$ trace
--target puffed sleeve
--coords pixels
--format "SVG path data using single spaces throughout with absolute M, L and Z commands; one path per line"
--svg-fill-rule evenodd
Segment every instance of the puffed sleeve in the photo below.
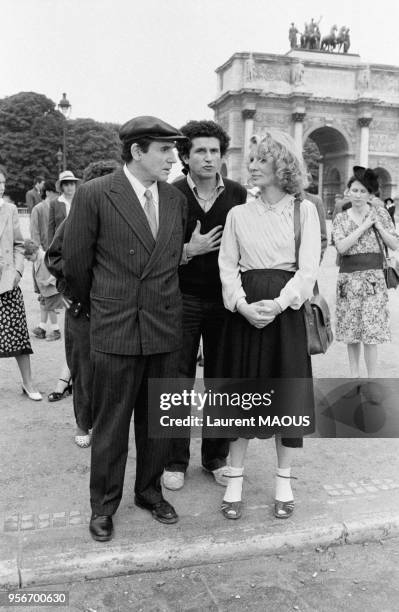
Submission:
M 230 210 L 227 216 L 222 238 L 218 259 L 223 296 L 225 308 L 233 312 L 236 311 L 237 302 L 245 298 L 246 294 L 242 287 L 240 269 L 239 263 L 240 259 L 240 248 L 237 233 L 237 221 L 235 213 L 235 208 Z
M 321 238 L 319 218 L 316 208 L 311 202 L 303 199 L 300 209 L 301 239 L 298 258 L 298 268 L 295 274 L 282 289 L 277 300 L 283 310 L 289 307 L 297 311 L 304 302 L 312 296 L 314 285 L 316 281 L 319 267 L 321 250 Z

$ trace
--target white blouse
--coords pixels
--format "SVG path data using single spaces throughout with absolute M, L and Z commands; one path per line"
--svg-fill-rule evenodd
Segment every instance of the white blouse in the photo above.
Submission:
M 234 312 L 237 307 L 237 303 L 246 297 L 241 281 L 241 273 L 253 269 L 279 269 L 296 272 L 283 288 L 277 300 L 283 310 L 290 307 L 297 311 L 305 301 L 312 296 L 319 266 L 321 249 L 320 224 L 316 206 L 308 200 L 303 200 L 300 207 L 301 241 L 299 252 L 299 269 L 296 271 L 295 254 L 294 221 L 294 195 L 286 194 L 276 205 L 266 205 L 259 197 L 250 200 L 245 204 L 233 207 L 228 213 L 222 239 L 219 256 L 219 266 L 225 307 Z

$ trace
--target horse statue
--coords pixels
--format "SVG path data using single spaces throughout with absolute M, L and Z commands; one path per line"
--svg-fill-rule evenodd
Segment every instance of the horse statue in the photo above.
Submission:
M 335 25 L 330 29 L 330 34 L 322 38 L 321 43 L 321 50 L 326 50 L 329 52 L 333 52 L 337 43 L 336 34 L 336 33 L 338 29 L 337 25 Z
M 340 29 L 336 39 L 336 43 L 338 47 L 338 52 L 340 52 L 347 53 L 349 49 L 350 45 L 350 38 L 349 33 L 350 29 L 343 25 Z
M 319 49 L 320 47 L 320 32 L 319 25 L 322 18 L 321 16 L 317 23 L 312 17 L 310 23 L 304 23 L 304 31 L 301 35 L 300 42 L 301 48 L 310 50 Z

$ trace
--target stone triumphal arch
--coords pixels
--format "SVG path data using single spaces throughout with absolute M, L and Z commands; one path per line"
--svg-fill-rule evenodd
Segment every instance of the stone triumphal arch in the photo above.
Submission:
M 215 119 L 230 133 L 231 141 L 226 157 L 224 170 L 231 178 L 247 183 L 246 159 L 251 135 L 274 126 L 291 133 L 301 148 L 309 137 L 317 146 L 319 151 L 318 192 L 330 208 L 336 193 L 342 192 L 355 164 L 376 168 L 380 179 L 382 197 L 399 197 L 399 66 L 364 63 L 358 55 L 347 53 L 343 54 L 301 49 L 293 49 L 285 55 L 261 53 L 236 53 L 216 70 L 218 82 L 217 97 L 209 106 L 215 111 Z

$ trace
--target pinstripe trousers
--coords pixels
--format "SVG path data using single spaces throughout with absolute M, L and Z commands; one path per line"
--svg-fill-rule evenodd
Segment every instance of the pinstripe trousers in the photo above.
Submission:
M 128 451 L 130 420 L 134 409 L 134 419 L 136 450 L 136 477 L 134 491 L 138 499 L 151 504 L 159 502 L 163 498 L 160 479 L 169 454 L 170 446 L 170 439 L 148 439 L 148 418 L 147 385 L 149 378 L 177 378 L 178 359 L 179 351 L 146 356 L 134 356 L 110 354 L 92 350 L 91 355 L 93 367 L 93 425 L 91 455 L 90 497 L 93 514 L 112 515 L 116 512 L 122 497 L 125 470 Z

